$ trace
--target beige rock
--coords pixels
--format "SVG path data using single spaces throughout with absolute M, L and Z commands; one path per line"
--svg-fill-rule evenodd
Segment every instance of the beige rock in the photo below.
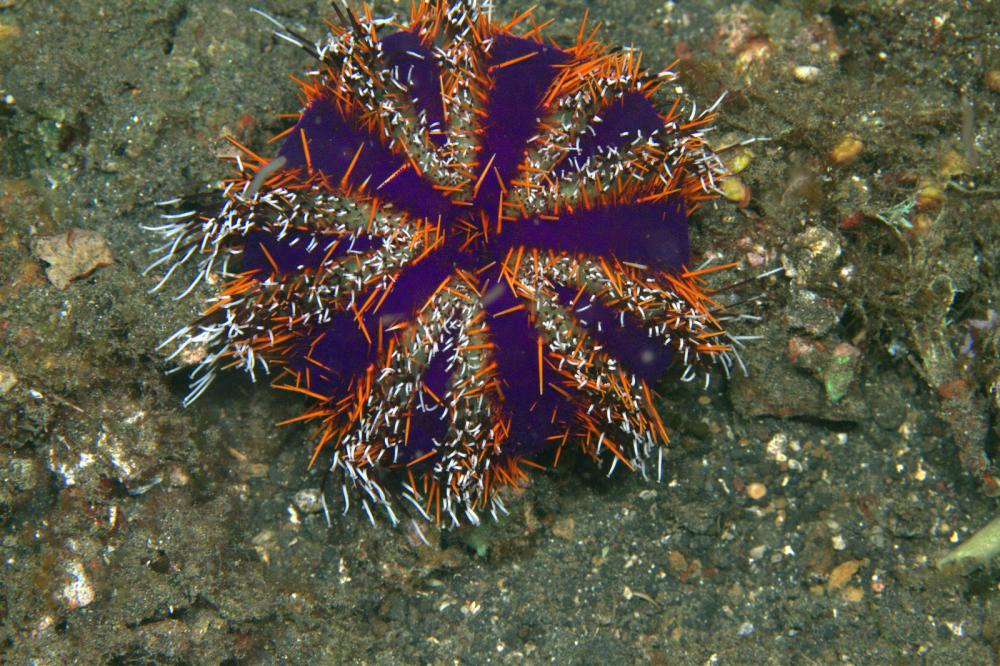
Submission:
M 831 570 L 829 575 L 827 584 L 828 590 L 835 590 L 844 586 L 854 575 L 860 567 L 861 563 L 859 560 L 848 560 L 838 565 Z
M 37 238 L 33 244 L 33 251 L 36 256 L 49 264 L 46 274 L 51 283 L 60 289 L 66 289 L 72 280 L 88 275 L 96 269 L 113 263 L 113 256 L 105 238 L 95 231 L 79 229 L 70 229 L 67 233 Z
M 746 489 L 746 493 L 749 498 L 756 501 L 761 499 L 766 496 L 767 492 L 766 486 L 763 483 L 755 482 L 747 485 Z

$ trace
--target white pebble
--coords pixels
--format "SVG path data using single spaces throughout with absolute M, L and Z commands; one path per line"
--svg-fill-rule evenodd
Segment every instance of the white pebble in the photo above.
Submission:
M 805 83 L 813 83 L 820 77 L 820 69 L 817 67 L 809 65 L 798 65 L 793 68 L 793 76 L 797 81 Z

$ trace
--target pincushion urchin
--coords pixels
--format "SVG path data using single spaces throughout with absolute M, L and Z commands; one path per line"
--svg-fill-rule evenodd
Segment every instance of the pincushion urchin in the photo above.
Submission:
M 674 361 L 683 364 L 684 380 L 714 361 L 728 370 L 733 354 L 690 259 L 688 217 L 703 199 L 713 196 L 724 167 L 702 138 L 715 113 L 678 98 L 660 104 L 661 88 L 674 74 L 643 70 L 637 50 L 606 47 L 582 25 L 574 44 L 562 48 L 546 40 L 527 12 L 504 24 L 494 22 L 487 2 L 416 2 L 408 18 L 376 19 L 366 6 L 359 15 L 343 9 L 326 42 L 314 45 L 284 28 L 278 34 L 309 51 L 320 64 L 300 82 L 304 108 L 270 160 L 243 149 L 214 209 L 179 213 L 158 229 L 166 238 L 163 282 L 184 262 L 197 262 L 197 278 L 225 281 L 200 320 L 173 335 L 174 354 L 202 350 L 187 403 L 203 392 L 221 367 L 270 372 L 273 386 L 307 396 L 313 404 L 299 419 L 320 423 L 314 458 L 326 450 L 347 506 L 354 496 L 369 515 L 380 506 L 394 523 L 400 499 L 429 520 L 478 523 L 480 512 L 504 510 L 498 491 L 523 480 L 527 468 L 557 460 L 565 447 L 577 448 L 612 470 L 619 465 L 644 472 L 651 456 L 659 469 L 668 437 L 654 404 L 652 385 Z

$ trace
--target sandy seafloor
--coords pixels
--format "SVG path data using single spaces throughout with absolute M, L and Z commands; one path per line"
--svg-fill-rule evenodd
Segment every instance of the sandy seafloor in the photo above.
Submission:
M 727 88 L 715 145 L 761 136 L 739 178 L 752 194 L 742 208 L 724 200 L 700 210 L 692 221 L 695 253 L 740 263 L 730 282 L 784 265 L 786 274 L 768 281 L 765 307 L 742 306 L 765 319 L 739 332 L 763 337 L 744 351 L 750 375 L 700 391 L 668 377 L 660 387 L 673 440 L 662 484 L 619 472 L 609 480 L 586 460 L 568 459 L 507 499 L 511 516 L 475 530 L 427 530 L 430 546 L 383 522 L 373 528 L 358 511 L 326 521 L 295 504 L 298 492 L 318 488 L 319 474 L 306 471 L 311 430 L 272 425 L 299 412 L 304 404 L 237 375 L 224 377 L 190 409 L 182 409 L 184 378 L 171 375 L 156 343 L 195 317 L 210 287 L 173 301 L 185 280 L 152 295 L 153 278 L 140 275 L 157 240 L 139 228 L 157 222 L 156 200 L 201 191 L 224 176 L 227 133 L 262 151 L 297 105 L 292 75 L 308 67 L 308 56 L 271 36 L 267 25 L 238 0 L 59 2 L 0 0 L 0 661 L 7 664 L 646 663 L 671 664 L 991 664 L 1000 649 L 1000 575 L 989 566 L 943 575 L 935 560 L 995 516 L 989 479 L 968 473 L 997 442 L 997 328 L 973 323 L 998 308 L 1000 243 L 997 162 L 1000 96 L 1000 7 L 990 2 L 754 2 L 743 4 L 560 0 L 537 8 L 555 39 L 571 39 L 587 6 L 609 42 L 640 46 L 652 67 L 679 59 L 680 85 L 705 104 Z M 38 240 L 72 230 L 93 230 L 107 240 L 114 262 L 59 289 L 47 275 Z M 260 0 L 259 5 L 309 36 L 321 36 L 330 6 L 318 0 Z M 510 17 L 527 3 L 499 2 L 497 16 Z

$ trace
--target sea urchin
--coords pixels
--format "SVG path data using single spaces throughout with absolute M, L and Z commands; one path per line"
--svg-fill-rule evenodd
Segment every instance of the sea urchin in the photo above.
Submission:
M 504 510 L 498 490 L 521 481 L 543 451 L 556 461 L 564 447 L 576 447 L 596 460 L 640 470 L 668 444 L 651 386 L 675 359 L 684 365 L 683 379 L 691 379 L 707 360 L 730 364 L 731 351 L 690 259 L 687 219 L 700 200 L 713 196 L 723 166 L 701 137 L 714 115 L 714 106 L 700 111 L 680 98 L 660 108 L 658 90 L 675 75 L 642 69 L 638 51 L 605 47 L 583 25 L 572 47 L 560 47 L 546 40 L 528 11 L 505 24 L 493 22 L 488 2 L 415 2 L 408 19 L 379 19 L 345 10 L 324 43 L 314 45 L 284 29 L 277 34 L 308 50 L 320 63 L 300 84 L 304 107 L 269 161 L 244 148 L 215 208 L 178 213 L 158 230 L 166 236 L 163 281 L 188 259 L 198 261 L 197 277 L 225 280 L 200 320 L 170 338 L 178 354 L 201 349 L 188 402 L 199 396 L 222 366 L 271 372 L 274 386 L 310 397 L 313 405 L 296 420 L 316 420 L 321 426 L 314 456 L 327 449 L 332 469 L 342 481 L 345 507 L 355 495 L 369 516 L 380 505 L 395 523 L 398 498 L 429 519 L 477 523 L 480 511 Z

